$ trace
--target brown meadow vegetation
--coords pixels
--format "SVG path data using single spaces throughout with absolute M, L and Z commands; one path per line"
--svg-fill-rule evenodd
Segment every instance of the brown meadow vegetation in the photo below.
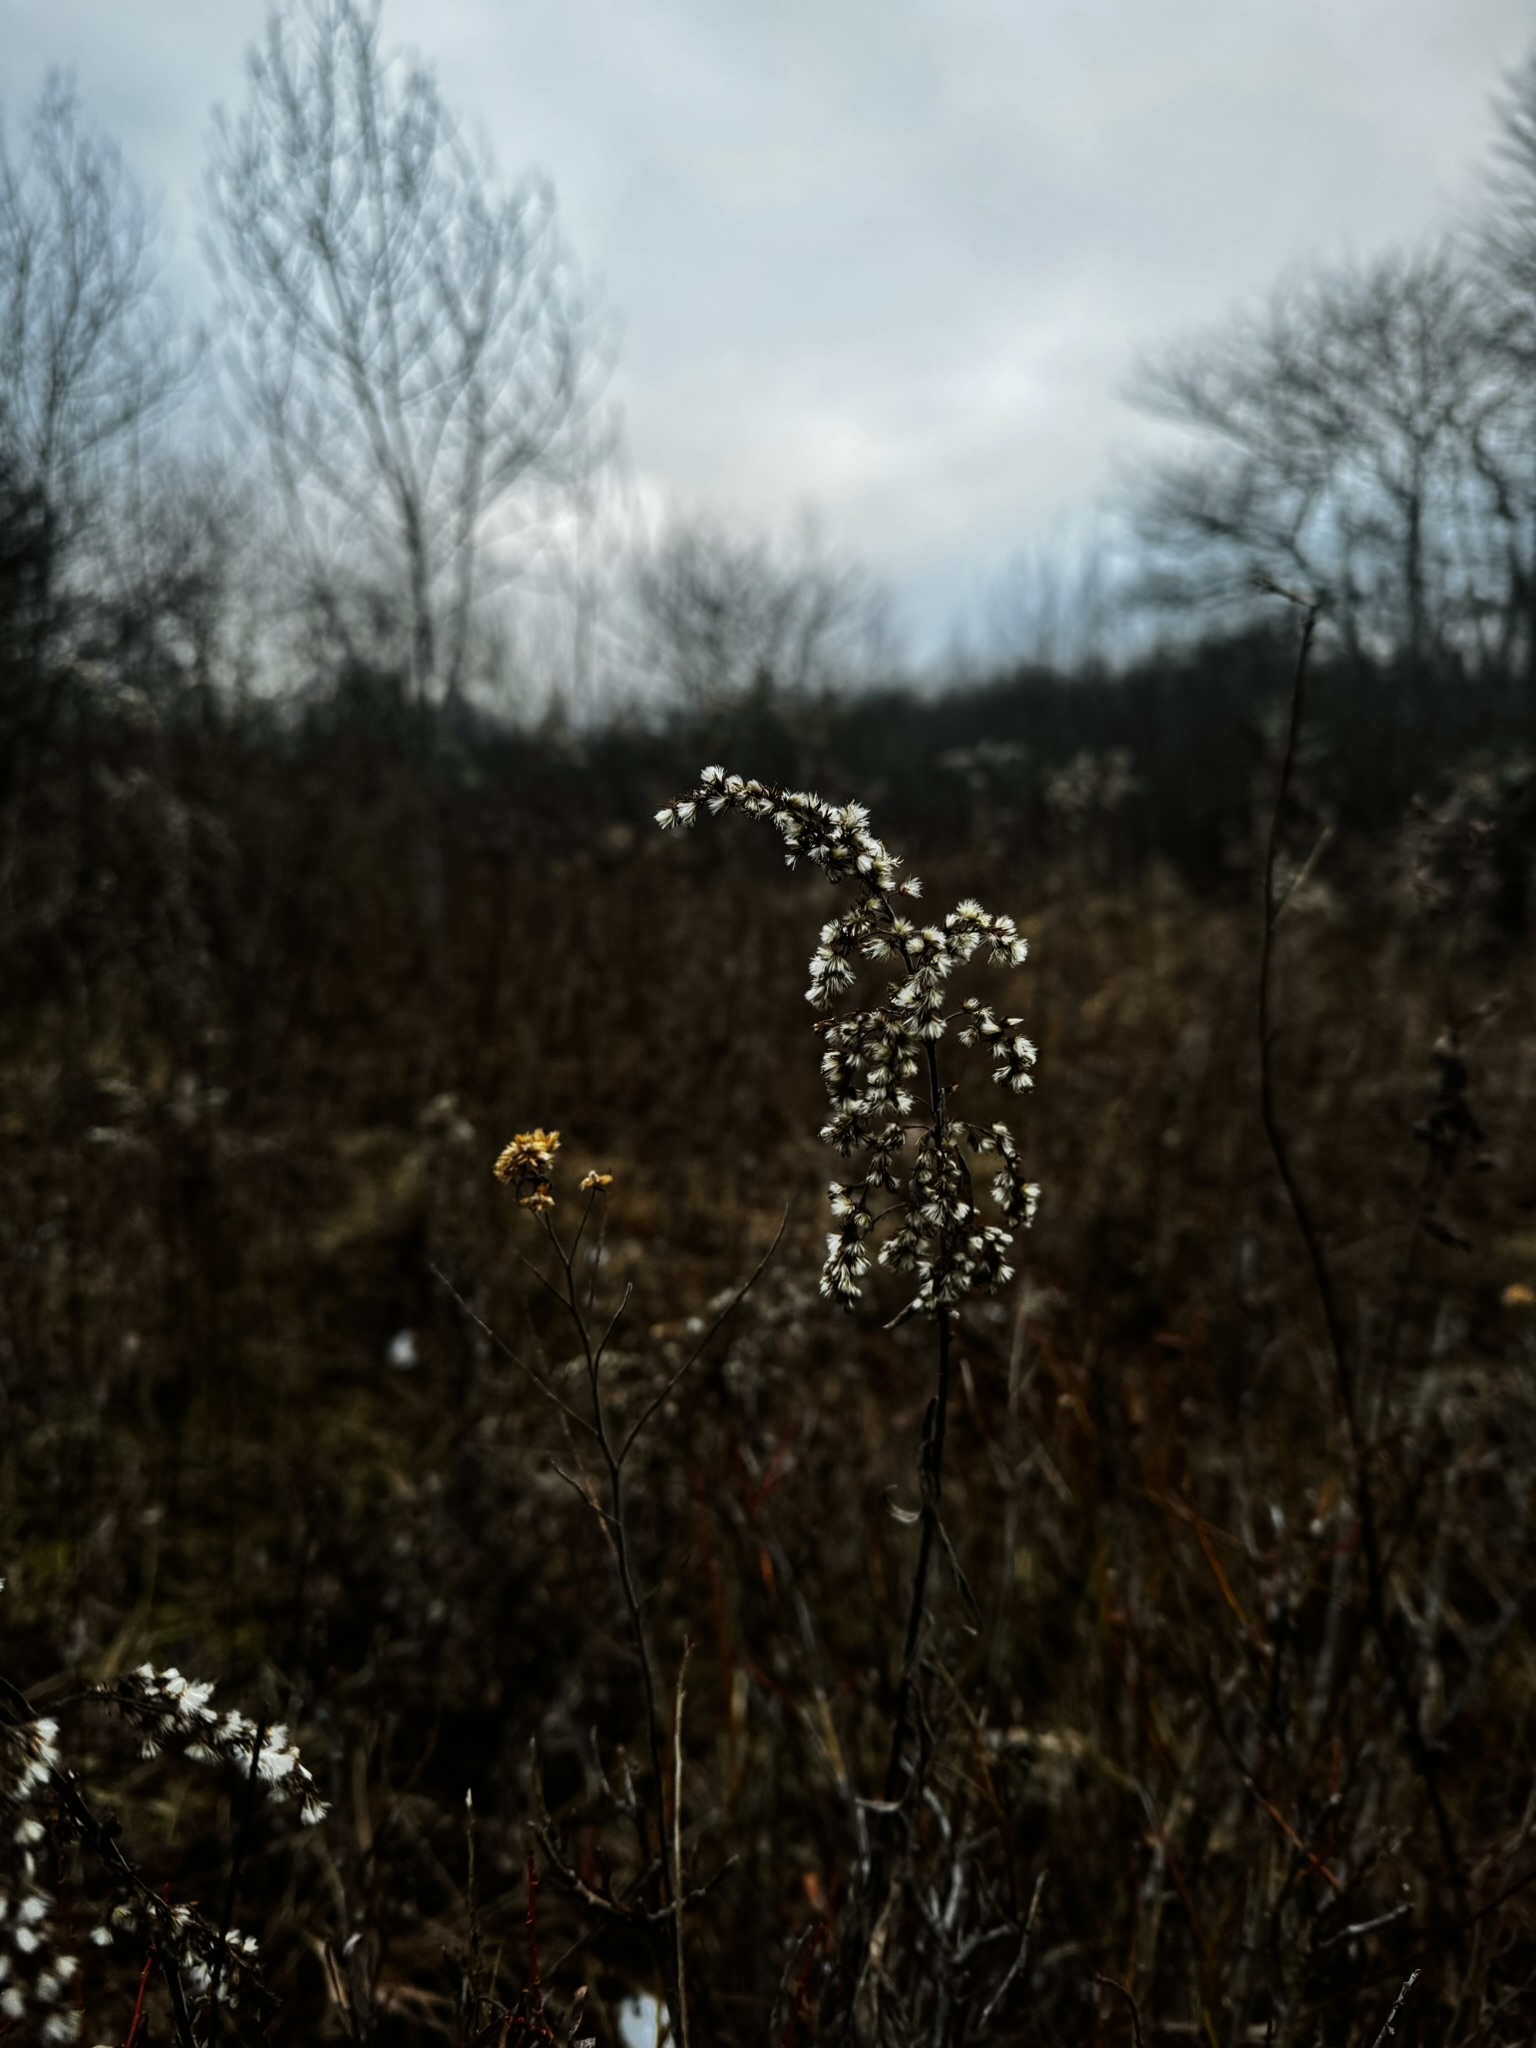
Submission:
M 622 1426 L 709 1335 L 634 1453 L 626 1521 L 667 1716 L 687 1648 L 678 1822 L 693 2042 L 823 2040 L 884 1758 L 910 1588 L 932 1336 L 884 1277 L 851 1316 L 817 1295 L 829 1168 L 803 968 L 828 892 L 728 819 L 680 843 L 647 820 L 713 735 L 474 743 L 361 680 L 297 718 L 80 690 L 33 757 L 0 1062 L 3 1628 L 8 1699 L 63 1722 L 72 1763 L 150 1888 L 259 1935 L 262 1986 L 221 2022 L 227 2039 L 541 2040 L 585 1984 L 584 2031 L 613 2042 L 623 1999 L 663 1989 L 645 1927 L 600 1903 L 639 1896 L 623 1772 L 648 1785 L 637 1669 L 601 1528 L 578 1493 L 589 1450 L 527 1374 L 570 1389 L 572 1334 L 538 1277 L 539 1229 L 490 1174 L 514 1130 L 561 1130 L 556 1221 L 574 1221 L 580 1175 L 605 1169 L 599 1321 L 632 1289 L 608 1353 L 608 1397 Z M 1530 1494 L 1536 1435 L 1536 989 L 1526 931 L 1508 915 L 1530 785 L 1506 757 L 1385 834 L 1343 833 L 1297 890 L 1276 935 L 1277 1103 L 1346 1322 L 1386 1580 L 1385 1632 L 1372 1629 L 1353 1464 L 1315 1285 L 1259 1119 L 1257 855 L 1273 778 L 1259 751 L 1222 872 L 1202 884 L 1101 817 L 1012 838 L 985 803 L 902 837 L 935 908 L 971 892 L 1018 917 L 1031 957 L 998 986 L 1040 1048 L 1017 1124 L 1043 1201 L 1007 1289 L 958 1311 L 941 1560 L 931 1586 L 913 1782 L 858 2035 L 889 2040 L 1373 2042 L 1410 1974 L 1397 2039 L 1465 2043 L 1528 2039 L 1535 1977 Z M 217 1701 L 291 1728 L 331 1812 L 311 1829 L 226 1771 L 138 1753 L 98 1695 L 146 1661 L 218 1682 Z M 126 2039 L 151 1936 L 82 1951 L 85 2039 Z M 103 1857 L 55 1829 L 47 1880 L 78 1930 L 113 1894 Z M 879 801 L 854 758 L 825 758 L 802 779 Z M 146 2039 L 177 2038 L 164 1983 L 145 1972 Z M 812 747 L 759 708 L 730 741 Z M 1287 875 L 1317 839 L 1305 762 Z M 1394 1696 L 1389 1647 L 1414 1702 L 1411 1735 Z
M 244 108 L 211 123 L 208 229 L 220 283 L 212 349 L 161 288 L 152 207 L 60 78 L 0 141 L 0 1482 L 0 2042 L 631 2048 L 664 2013 L 672 2048 L 1200 2042 L 1207 2048 L 1515 2048 L 1536 2038 L 1536 960 L 1536 58 L 1506 82 L 1485 199 L 1456 243 L 1318 267 L 1142 364 L 1132 397 L 1180 432 L 1127 488 L 1110 553 L 1018 565 L 992 675 L 957 646 L 943 690 L 902 683 L 881 590 L 835 549 L 629 509 L 604 389 L 613 354 L 542 179 L 509 184 L 362 0 L 277 8 L 247 62 Z M 774 786 L 690 835 L 655 821 L 710 761 Z M 756 828 L 775 813 L 866 877 L 851 910 Z M 927 883 L 921 930 L 884 852 L 799 791 L 850 805 Z M 883 1230 L 904 1256 L 841 1306 Z M 862 1007 L 813 1020 L 803 992 L 817 982 Z M 855 1180 L 817 1136 L 842 1117 Z

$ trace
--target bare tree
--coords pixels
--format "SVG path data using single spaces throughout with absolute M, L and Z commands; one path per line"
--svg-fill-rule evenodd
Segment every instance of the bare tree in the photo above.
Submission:
M 1536 352 L 1536 52 L 1534 48 L 1520 68 L 1510 75 L 1498 106 L 1499 134 L 1496 146 L 1496 164 L 1491 180 L 1491 205 L 1482 224 L 1482 251 L 1487 267 L 1501 287 L 1507 314 L 1524 316 L 1505 340 Z
M 882 593 L 855 567 L 829 555 L 809 529 L 787 548 L 707 520 L 672 525 L 640 560 L 634 577 L 643 667 L 658 686 L 694 708 L 737 700 L 753 691 L 814 694 L 872 676 L 891 653 Z
M 55 74 L 22 124 L 23 147 L 15 154 L 0 125 L 0 465 L 15 488 L 41 493 L 49 514 L 55 559 L 61 564 L 80 545 L 127 446 L 181 386 L 189 358 L 176 344 L 169 310 L 156 292 L 150 224 L 144 202 L 113 144 L 83 124 L 72 84 Z
M 1142 480 L 1133 513 L 1161 594 L 1207 602 L 1245 594 L 1255 576 L 1301 582 L 1330 597 L 1332 613 L 1355 644 L 1422 657 L 1467 631 L 1499 597 L 1487 555 L 1488 504 L 1473 451 L 1508 403 L 1476 283 L 1465 266 L 1444 250 L 1320 274 L 1274 295 L 1262 310 L 1179 347 L 1142 369 L 1132 395 L 1143 408 L 1191 432 L 1205 444 L 1189 456 L 1164 463 Z
M 1119 565 L 1099 534 L 1087 529 L 1016 548 L 992 582 L 986 596 L 982 670 L 1037 668 L 1085 673 L 1101 671 L 1107 663 L 1117 627 Z
M 504 191 L 445 109 L 431 74 L 381 51 L 378 9 L 362 0 L 307 0 L 294 11 L 270 16 L 264 41 L 250 54 L 247 104 L 239 120 L 218 120 L 210 192 L 219 233 L 214 248 L 230 319 L 238 390 L 267 444 L 313 587 L 339 616 L 348 571 L 368 570 L 374 594 L 402 592 L 412 682 L 418 693 L 461 691 L 488 552 L 506 533 L 523 487 L 572 460 L 570 429 L 586 402 L 598 358 L 576 280 L 557 230 L 553 192 L 536 178 Z
M 1536 54 L 1536 49 L 1509 79 L 1499 109 L 1497 156 L 1477 245 L 1480 275 L 1486 294 L 1486 316 L 1505 398 L 1477 435 L 1473 457 L 1486 488 L 1508 593 L 1499 652 L 1512 672 L 1522 672 L 1528 685 L 1536 684 Z

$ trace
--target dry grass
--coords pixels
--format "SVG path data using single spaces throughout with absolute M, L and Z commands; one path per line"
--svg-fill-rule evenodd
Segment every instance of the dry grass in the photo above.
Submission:
M 708 1897 L 688 1919 L 693 2043 L 812 2040 L 858 1858 L 859 1806 L 880 1789 L 914 1552 L 915 1456 L 932 1370 L 921 1331 L 881 1327 L 900 1295 L 849 1318 L 816 1296 L 827 1160 L 803 966 L 826 893 L 746 844 L 677 845 L 621 827 L 531 846 L 295 791 L 283 831 L 192 856 L 181 878 L 119 864 L 129 906 L 99 951 L 39 972 L 6 1017 L 0 1078 L 0 1542 L 6 1675 L 45 1708 L 148 1659 L 207 1675 L 251 1714 L 291 1722 L 333 1811 L 309 1832 L 260 1807 L 240 1853 L 238 1924 L 260 1932 L 272 2011 L 229 2022 L 226 2038 L 461 2040 L 527 1989 L 527 1828 L 547 1802 L 549 1840 L 589 1886 L 630 1869 L 618 1751 L 645 1777 L 639 1686 L 603 1542 L 552 1462 L 572 1456 L 561 1417 L 432 1276 L 436 1266 L 520 1358 L 564 1386 L 570 1338 L 516 1253 L 533 1245 L 490 1164 L 513 1130 L 556 1125 L 575 1168 L 613 1171 L 602 1290 L 634 1289 L 610 1359 L 614 1414 L 630 1418 L 791 1215 L 774 1261 L 637 1451 L 630 1510 L 638 1580 L 667 1695 L 690 1640 L 680 1853 Z M 861 2025 L 891 2042 L 1176 2040 L 1371 2043 L 1412 1969 L 1397 2040 L 1516 2043 L 1533 2024 L 1531 1475 L 1536 1456 L 1536 965 L 1472 915 L 1422 914 L 1388 884 L 1384 854 L 1322 875 L 1281 928 L 1278 1091 L 1299 1174 L 1313 1194 L 1356 1351 L 1389 1566 L 1390 1619 L 1454 1826 L 1457 1870 L 1448 1870 L 1364 1608 L 1349 1465 L 1315 1291 L 1258 1122 L 1257 911 L 1244 896 L 1202 900 L 1156 865 L 1111 880 L 1088 843 L 1044 868 L 925 858 L 931 897 L 975 894 L 1017 915 L 1033 950 L 1001 1000 L 1026 1015 L 1041 1058 L 1022 1122 L 1043 1205 L 1013 1291 L 964 1314 L 945 1485 L 957 1566 L 938 1586 L 923 1697 L 920 1799 Z M 60 1713 L 146 1877 L 218 1915 L 240 1814 L 240 1778 L 138 1760 L 97 1707 Z M 613 2041 L 617 2000 L 657 1979 L 634 1928 L 590 1914 L 546 1872 L 537 1909 L 543 1983 L 561 2013 L 584 1982 L 588 2030 Z M 1424 1144 L 1446 1022 L 1458 1025 L 1482 1144 L 1466 1147 L 1425 1231 Z M 87 2040 L 125 2039 L 144 1949 L 87 1956 Z M 55 1881 L 82 1914 L 105 1880 L 66 1854 Z M 465 1787 L 478 1813 L 477 1898 L 466 1892 Z M 1041 1878 L 1027 1961 L 1009 1974 Z

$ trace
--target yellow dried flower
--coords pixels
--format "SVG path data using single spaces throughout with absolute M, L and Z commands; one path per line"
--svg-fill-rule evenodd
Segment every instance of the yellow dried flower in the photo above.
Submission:
M 497 1179 L 506 1186 L 528 1178 L 546 1178 L 560 1145 L 560 1132 L 538 1129 L 516 1135 L 496 1160 L 493 1171 Z
M 556 1204 L 547 1182 L 541 1182 L 527 1194 L 518 1197 L 520 1206 L 541 1213 L 551 1210 Z
M 589 1192 L 607 1188 L 613 1184 L 614 1177 L 612 1173 L 591 1171 L 583 1178 L 580 1184 L 581 1191 Z
M 1525 1310 L 1536 1306 L 1536 1289 L 1524 1283 L 1512 1283 L 1503 1290 L 1502 1303 L 1506 1309 Z

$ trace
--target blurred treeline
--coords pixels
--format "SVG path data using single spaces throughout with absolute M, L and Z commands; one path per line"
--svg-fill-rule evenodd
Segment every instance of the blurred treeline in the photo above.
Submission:
M 213 121 L 203 212 L 212 288 L 197 316 L 169 294 L 155 217 L 119 154 L 57 76 L 0 130 L 0 461 L 10 525 L 34 523 L 56 645 L 131 653 L 163 692 L 177 677 L 289 700 L 363 667 L 398 674 L 412 701 L 486 710 L 524 726 L 552 713 L 583 730 L 772 697 L 800 702 L 898 683 L 906 671 L 898 602 L 813 525 L 779 538 L 740 522 L 642 511 L 606 390 L 615 348 L 609 316 L 590 296 L 545 181 L 504 178 L 443 103 L 431 71 L 390 51 L 378 10 L 351 0 L 306 0 L 274 15 L 249 55 L 244 104 Z M 1336 719 L 1367 762 L 1385 750 L 1413 776 L 1403 733 L 1423 733 L 1424 754 L 1498 738 L 1529 717 L 1536 638 L 1536 57 L 1498 89 L 1491 154 L 1458 232 L 1424 246 L 1298 270 L 1216 329 L 1148 349 L 1124 394 L 1166 429 L 1158 448 L 1123 478 L 1091 545 L 1018 554 L 978 621 L 955 620 L 955 652 L 926 665 L 927 694 L 1032 668 L 1084 680 L 1168 666 L 1167 649 L 1267 636 L 1273 583 L 1325 601 L 1329 647 L 1348 673 Z M 1084 691 L 1056 718 L 1036 767 L 1169 729 L 1154 686 L 1147 711 Z M 1195 683 L 1181 689 L 1192 731 L 1233 722 Z
M 1501 181 L 1463 249 L 1318 277 L 1147 373 L 1149 392 L 1206 438 L 1135 486 L 1126 567 L 1048 648 L 1025 635 L 980 677 L 902 682 L 867 582 L 821 552 L 694 526 L 633 549 L 604 528 L 600 358 L 542 189 L 504 193 L 461 144 L 426 75 L 391 71 L 370 19 L 339 3 L 275 24 L 222 157 L 235 403 L 269 469 L 222 460 L 122 166 L 55 89 L 0 184 L 0 590 L 0 1676 L 66 1715 L 154 1885 L 217 1900 L 238 1861 L 240 1923 L 261 1932 L 275 2039 L 472 2040 L 467 1957 L 507 2000 L 525 1983 L 524 1825 L 541 1800 L 592 1881 L 620 1852 L 606 1768 L 639 1751 L 636 1688 L 601 1537 L 554 1467 L 572 1447 L 494 1338 L 559 1375 L 567 1345 L 525 1266 L 538 1242 L 488 1171 L 513 1130 L 558 1125 L 574 1164 L 615 1170 L 602 1286 L 634 1288 L 612 1367 L 631 1413 L 790 1216 L 776 1259 L 645 1447 L 635 1541 L 662 1668 L 695 1643 L 686 1746 L 689 1867 L 735 1862 L 695 1921 L 695 2041 L 812 2040 L 807 1984 L 853 1879 L 860 1789 L 875 1793 L 912 1561 L 907 1509 L 931 1371 L 917 1330 L 831 1314 L 813 1291 L 828 1166 L 803 968 L 827 896 L 741 832 L 664 840 L 651 814 L 707 761 L 864 802 L 940 908 L 969 893 L 1018 915 L 1035 955 L 1007 987 L 1041 1052 L 1023 1129 L 1043 1204 L 1013 1292 L 963 1324 L 949 1495 L 955 1570 L 934 1628 L 924 1736 L 933 1792 L 912 1830 L 958 1901 L 902 1928 L 926 2040 L 1128 2041 L 1131 2017 L 1094 1974 L 1128 1985 L 1151 2039 L 1372 2042 L 1411 1969 L 1403 2041 L 1518 2043 L 1532 2031 L 1532 1564 L 1536 765 L 1536 67 L 1504 105 Z M 422 353 L 357 442 L 378 330 L 378 250 L 360 249 L 352 341 L 328 359 L 275 208 L 329 162 L 305 93 L 342 67 L 446 177 L 418 242 L 464 256 L 403 325 Z M 1455 1840 L 1448 1856 L 1364 1607 L 1357 1508 L 1308 1273 L 1257 1119 L 1258 882 L 1297 642 L 1291 611 L 1255 575 L 1326 600 L 1281 861 L 1279 1095 L 1347 1305 L 1389 1553 L 1390 1617 Z M 194 1670 L 295 1729 L 334 1812 L 302 1839 L 91 1722 L 78 1692 L 145 1658 Z M 652 1957 L 546 1885 L 545 1968 L 562 2000 L 583 1980 L 604 2048 Z M 545 638 L 519 639 L 492 602 L 516 514 L 555 605 Z M 82 1980 L 96 2038 L 126 2038 L 142 1956 L 119 1942 Z M 1007 1954 L 961 1951 L 977 1899 L 1013 1932 L 1045 1873 L 1031 1964 L 1003 1999 Z M 85 1904 L 105 1880 L 60 1851 L 52 1882 Z M 480 1811 L 479 1892 L 470 1899 L 462 1803 Z

